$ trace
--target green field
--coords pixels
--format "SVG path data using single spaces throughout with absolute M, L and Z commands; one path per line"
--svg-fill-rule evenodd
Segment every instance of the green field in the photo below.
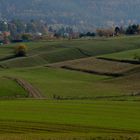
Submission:
M 108 58 L 116 59 L 123 60 L 135 60 L 135 58 L 137 55 L 140 56 L 140 49 L 136 49 L 132 50 L 122 52 L 116 53 L 115 53 L 104 55 L 101 57 Z
M 5 78 L 3 77 L 1 77 L 0 80 L 0 97 L 14 98 L 17 97 L 26 97 L 27 95 L 27 94 L 20 86 L 16 84 L 17 83 L 13 81 Z
M 108 137 L 118 136 L 129 137 L 139 137 L 140 129 L 139 125 L 140 121 L 139 117 L 140 113 L 139 102 L 109 102 L 105 101 L 101 102 L 91 101 L 49 101 L 43 100 L 45 101 L 22 100 L 17 101 L 0 101 L 0 122 L 1 130 L 3 133 L 11 135 L 15 133 L 17 137 L 23 134 L 28 137 L 36 135 L 41 138 L 48 136 L 53 137 L 56 135 L 56 137 L 78 137 L 83 136 L 102 137 L 101 135 Z
M 90 98 L 106 99 L 115 97 L 115 99 L 126 98 L 131 97 L 133 100 L 134 96 L 131 96 L 133 92 L 136 95 L 139 90 L 139 78 L 135 78 L 140 76 L 139 75 L 138 71 L 134 76 L 134 74 L 130 75 L 124 77 L 120 80 L 121 77 L 115 78 L 107 76 L 93 75 L 85 73 L 79 72 L 60 69 L 56 69 L 44 67 L 36 67 L 38 68 L 10 69 L 1 71 L 1 76 L 17 77 L 22 78 L 29 82 L 35 87 L 36 87 L 40 90 L 42 95 L 49 99 L 53 99 L 54 96 L 59 97 L 63 99 L 92 99 Z M 137 80 L 135 83 L 131 80 L 135 80 L 133 79 Z M 127 80 L 131 78 L 130 82 Z M 125 85 L 127 81 L 128 85 Z M 137 96 L 137 99 L 139 99 L 139 96 Z M 5 90 L 7 89 L 6 87 Z
M 61 96 L 63 98 L 73 98 L 77 99 L 82 98 L 90 98 L 98 96 L 117 96 L 122 95 L 122 94 L 119 89 L 118 89 L 113 85 L 105 86 L 108 84 L 104 82 L 109 79 L 110 79 L 110 77 L 104 76 L 93 75 L 76 72 L 58 69 L 55 69 L 43 67 L 39 67 L 37 68 L 15 69 L 5 70 L 1 71 L 1 73 L 0 75 L 3 76 L 5 75 L 11 77 L 19 77 L 23 78 L 31 83 L 36 87 L 40 89 L 42 94 L 46 96 L 47 98 L 52 99 L 54 95 L 59 96 Z M 102 89 L 103 90 L 101 91 L 100 89 Z M 112 90 L 109 89 L 112 88 Z M 104 91 L 106 92 L 104 93 L 105 92 L 101 92 Z M 88 88 L 91 87 L 90 89 Z
M 140 65 L 136 64 L 121 62 L 110 60 L 98 59 L 101 57 L 122 60 L 134 60 L 134 54 L 140 55 L 140 39 L 139 35 L 134 37 L 100 38 L 89 40 L 60 40 L 50 41 L 34 42 L 24 43 L 28 46 L 27 57 L 14 58 L 14 47 L 19 44 L 12 44 L 4 46 L 0 46 L 0 140 L 49 140 L 59 140 L 63 139 L 74 140 L 99 140 L 136 140 L 140 139 L 140 101 Z M 36 93 L 37 90 L 41 98 L 37 98 L 36 96 L 30 96 L 31 93 Z

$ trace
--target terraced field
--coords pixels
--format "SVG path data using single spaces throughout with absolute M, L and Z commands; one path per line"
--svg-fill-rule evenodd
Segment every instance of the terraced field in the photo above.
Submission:
M 48 65 L 48 66 L 52 67 L 56 68 L 55 67 L 68 69 L 73 70 L 81 71 L 89 73 L 97 74 L 101 75 L 118 76 L 124 75 L 126 74 L 133 69 L 134 69 L 140 66 L 138 66 L 134 64 L 119 62 L 106 60 L 100 59 L 98 59 L 94 57 L 89 57 L 87 58 L 79 59 L 71 61 L 63 61 L 65 62 L 56 63 Z

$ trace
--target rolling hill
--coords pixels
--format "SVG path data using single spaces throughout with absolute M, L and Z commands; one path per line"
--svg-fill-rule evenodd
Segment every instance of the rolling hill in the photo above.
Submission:
M 91 40 L 82 39 L 76 40 L 63 40 L 32 42 L 25 43 L 28 47 L 27 56 L 25 57 L 16 58 L 13 56 L 14 52 L 14 46 L 19 44 L 12 44 L 0 46 L 0 117 L 0 140 L 53 140 L 71 140 L 75 139 L 84 140 L 89 140 L 93 139 L 98 140 L 136 140 L 140 139 L 140 101 L 140 64 L 134 64 L 127 62 L 122 62 L 119 60 L 133 60 L 134 53 L 140 54 L 139 48 L 140 44 L 140 36 L 134 36 L 134 37 L 102 38 L 98 38 Z M 72 69 L 65 68 L 62 66 L 67 66 Z M 113 60 L 105 60 L 110 57 Z M 93 73 L 86 72 L 88 71 L 93 71 Z
M 22 86 L 25 81 L 34 88 L 39 90 L 42 96 L 49 99 L 57 98 L 68 99 L 96 99 L 94 98 L 103 99 L 109 99 L 114 98 L 117 100 L 121 98 L 126 100 L 129 98 L 138 100 L 140 96 L 131 96 L 132 94 L 137 95 L 139 91 L 139 79 L 135 78 L 139 76 L 139 64 L 134 64 L 122 62 L 118 62 L 113 60 L 107 60 L 97 58 L 101 55 L 104 59 L 109 55 L 113 56 L 117 56 L 117 60 L 120 61 L 121 56 L 116 54 L 128 54 L 131 58 L 137 50 L 138 55 L 139 53 L 139 46 L 140 42 L 139 40 L 139 36 L 134 37 L 109 38 L 105 39 L 99 38 L 91 40 L 66 40 L 34 42 L 30 42 L 26 43 L 28 47 L 27 57 L 12 58 L 11 56 L 14 51 L 14 46 L 18 44 L 5 45 L 0 48 L 2 56 L 0 60 L 1 72 L 0 77 L 6 76 L 11 77 L 15 79 L 23 79 Z M 137 79 L 136 83 L 128 79 Z M 6 86 L 3 90 L 7 91 Z M 16 80 L 15 84 L 19 84 Z M 127 81 L 127 85 L 125 84 Z

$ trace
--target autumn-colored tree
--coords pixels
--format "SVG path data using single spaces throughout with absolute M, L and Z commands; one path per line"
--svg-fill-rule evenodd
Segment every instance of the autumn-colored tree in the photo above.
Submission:
M 114 35 L 114 31 L 111 29 L 97 29 L 96 32 L 97 35 L 101 37 L 110 37 Z
M 27 50 L 27 46 L 25 45 L 18 45 L 20 46 L 16 46 L 15 49 L 15 54 L 17 57 L 21 57 L 26 56 Z

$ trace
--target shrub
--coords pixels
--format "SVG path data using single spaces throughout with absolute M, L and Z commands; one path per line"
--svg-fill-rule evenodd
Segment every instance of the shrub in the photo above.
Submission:
M 138 60 L 139 62 L 140 60 L 140 55 L 136 54 L 134 54 L 134 59 Z
M 17 57 L 21 57 L 26 56 L 27 50 L 27 46 L 25 45 L 20 45 L 16 47 L 15 48 L 15 54 Z
M 23 39 L 21 40 L 28 41 L 29 41 L 33 39 L 33 36 L 30 34 L 22 34 L 21 38 Z

